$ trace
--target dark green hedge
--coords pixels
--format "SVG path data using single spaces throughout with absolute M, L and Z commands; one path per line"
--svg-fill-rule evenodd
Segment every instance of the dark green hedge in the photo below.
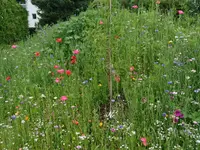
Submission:
M 28 14 L 26 10 L 15 1 L 17 0 L 0 0 L 0 43 L 10 43 L 18 41 L 23 39 L 27 36 L 28 32 Z

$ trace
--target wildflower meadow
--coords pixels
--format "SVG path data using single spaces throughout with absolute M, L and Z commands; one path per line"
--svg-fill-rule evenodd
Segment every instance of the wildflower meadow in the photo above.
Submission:
M 73 150 L 77 149 L 88 150 L 122 150 L 126 149 L 133 150 L 200 150 L 200 41 L 200 18 L 190 16 L 183 10 L 172 10 L 164 13 L 158 8 L 161 2 L 156 1 L 154 9 L 145 10 L 142 6 L 133 4 L 130 9 L 120 9 L 113 6 L 111 10 L 109 5 L 99 5 L 95 8 L 91 7 L 86 11 L 77 16 L 72 16 L 69 21 L 61 22 L 50 27 L 45 27 L 37 31 L 37 33 L 25 41 L 0 46 L 0 150 Z

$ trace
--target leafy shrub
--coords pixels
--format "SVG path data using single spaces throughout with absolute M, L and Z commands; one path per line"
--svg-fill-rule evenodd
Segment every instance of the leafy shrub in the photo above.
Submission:
M 37 5 L 38 7 L 41 11 L 39 14 L 41 18 L 39 22 L 39 24 L 44 25 L 49 24 L 49 25 L 57 23 L 59 21 L 64 21 L 68 19 L 71 15 L 78 14 L 82 11 L 86 10 L 87 7 L 90 0 L 53 0 L 32 0 L 33 4 Z
M 28 32 L 28 19 L 27 21 L 28 16 L 27 11 L 19 5 L 16 1 L 10 0 L 1 0 L 0 3 L 0 25 L 0 39 L 1 39 L 0 43 L 9 43 L 17 41 L 22 39 L 25 38 Z

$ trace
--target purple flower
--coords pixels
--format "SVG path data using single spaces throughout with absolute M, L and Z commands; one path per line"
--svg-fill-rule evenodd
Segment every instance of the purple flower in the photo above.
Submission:
M 174 123 L 177 123 L 179 119 L 178 117 L 174 117 L 173 120 Z
M 184 118 L 184 115 L 181 113 L 182 114 L 178 117 L 180 118 Z
M 181 111 L 179 110 L 175 110 L 174 115 L 177 117 L 181 116 Z
M 175 110 L 174 114 L 176 118 L 177 117 L 180 118 L 184 118 L 184 114 L 182 114 L 180 110 Z
M 16 118 L 16 115 L 12 115 L 11 118 L 13 120 L 17 119 Z
M 81 149 L 83 147 L 79 145 L 75 147 L 78 149 Z
M 115 132 L 117 130 L 114 128 L 109 129 L 112 131 L 110 132 Z
M 115 99 L 111 99 L 111 102 L 115 102 Z

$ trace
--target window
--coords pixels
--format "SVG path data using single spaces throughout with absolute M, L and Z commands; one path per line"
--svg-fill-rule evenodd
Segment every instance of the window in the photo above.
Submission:
M 36 19 L 36 14 L 32 14 L 33 19 Z

